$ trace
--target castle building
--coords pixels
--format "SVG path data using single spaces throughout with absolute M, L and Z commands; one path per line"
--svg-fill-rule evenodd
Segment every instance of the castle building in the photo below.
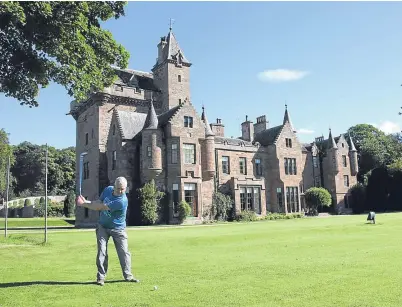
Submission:
M 291 122 L 289 112 L 286 106 L 282 124 L 270 128 L 265 115 L 258 117 L 255 124 L 246 117 L 241 126 L 242 135 L 237 138 L 226 138 L 221 118 L 210 124 L 203 106 L 201 116 L 191 103 L 190 86 L 190 74 L 191 62 L 187 59 L 171 29 L 166 37 L 162 37 L 158 45 L 158 57 L 150 73 L 127 69 L 116 69 L 117 81 L 101 92 L 93 93 L 87 101 L 82 103 L 71 102 L 70 113 L 76 121 L 76 171 L 77 185 L 79 180 L 79 157 L 82 152 L 88 152 L 84 159 L 82 190 L 84 196 L 90 199 L 97 199 L 104 188 L 113 183 L 118 176 L 125 176 L 128 181 L 128 194 L 129 198 L 128 225 L 139 223 L 139 203 L 137 189 L 153 178 L 158 188 L 166 193 L 168 223 L 177 222 L 179 201 L 184 200 L 191 206 L 193 222 L 201 222 L 211 208 L 214 190 L 229 194 L 234 200 L 236 213 L 250 209 L 261 215 L 271 212 L 295 213 L 304 210 L 303 192 L 311 186 L 323 186 L 329 190 L 333 198 L 333 203 L 340 212 L 350 208 L 348 188 L 356 183 L 357 165 L 357 153 L 351 138 L 342 135 L 334 139 L 330 130 L 328 139 L 318 138 L 311 144 L 301 144 Z M 76 226 L 90 226 L 96 224 L 99 212 L 77 207 Z

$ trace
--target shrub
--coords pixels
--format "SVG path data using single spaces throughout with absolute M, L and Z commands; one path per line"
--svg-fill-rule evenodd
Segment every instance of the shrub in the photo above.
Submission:
M 191 212 L 191 208 L 189 204 L 185 201 L 184 200 L 179 203 L 179 206 L 178 211 L 179 215 L 178 218 L 180 223 L 183 223 L 185 219 L 189 216 Z
M 155 224 L 158 219 L 158 214 L 160 210 L 160 200 L 164 197 L 165 193 L 158 191 L 154 180 L 149 181 L 151 182 L 145 183 L 143 187 L 138 189 L 139 193 L 139 197 L 141 202 L 141 218 L 143 223 L 147 225 L 151 224 Z
M 329 207 L 331 204 L 331 196 L 329 192 L 324 188 L 318 187 L 313 187 L 309 189 L 305 192 L 305 196 L 306 206 L 310 215 L 318 215 L 318 207 L 321 206 L 325 206 Z
M 213 196 L 212 202 L 211 213 L 211 217 L 214 219 L 223 221 L 228 220 L 228 218 L 234 205 L 234 203 L 231 197 L 222 193 L 218 192 L 215 192 Z
M 23 207 L 24 205 L 24 199 L 19 199 L 18 203 L 18 207 Z
M 352 207 L 353 213 L 358 214 L 363 213 L 365 208 L 366 196 L 366 188 L 363 184 L 357 183 L 350 188 L 350 190 L 352 201 Z
M 39 198 L 35 198 L 34 203 L 35 207 L 39 206 L 40 200 Z
M 26 200 L 25 198 L 24 207 L 31 206 L 31 200 L 27 198 Z
M 74 215 L 75 205 L 75 192 L 71 190 L 70 190 L 67 195 L 66 199 L 64 201 L 64 214 L 66 217 L 70 217 Z
M 241 211 L 236 217 L 236 220 L 238 221 L 247 222 L 256 221 L 259 219 L 254 211 L 247 210 L 243 210 L 245 211 Z

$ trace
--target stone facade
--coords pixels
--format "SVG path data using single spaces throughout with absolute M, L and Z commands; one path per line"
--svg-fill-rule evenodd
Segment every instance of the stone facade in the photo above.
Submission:
M 86 102 L 78 104 L 72 101 L 70 113 L 76 120 L 76 171 L 77 185 L 79 180 L 79 158 L 81 153 L 86 152 L 83 170 L 82 194 L 89 199 L 97 199 L 105 187 L 113 183 L 118 176 L 125 176 L 128 181 L 129 208 L 128 213 L 128 224 L 138 224 L 139 206 L 137 189 L 150 179 L 154 179 L 159 189 L 165 192 L 168 206 L 168 223 L 177 223 L 178 205 L 181 200 L 185 200 L 191 205 L 193 220 L 199 222 L 206 217 L 211 206 L 213 193 L 217 190 L 230 195 L 234 200 L 236 213 L 251 209 L 261 216 L 269 212 L 295 213 L 303 211 L 303 191 L 313 186 L 323 186 L 328 189 L 338 210 L 348 209 L 348 189 L 356 182 L 357 166 L 357 156 L 352 140 L 343 136 L 333 139 L 331 132 L 327 141 L 321 138 L 310 144 L 301 144 L 293 127 L 286 107 L 282 124 L 270 128 L 265 115 L 259 116 L 254 124 L 248 117 L 242 124 L 242 136 L 238 138 L 226 138 L 221 118 L 210 124 L 203 108 L 201 117 L 191 102 L 190 87 L 190 63 L 183 53 L 171 29 L 167 37 L 163 37 L 158 45 L 158 57 L 151 73 L 116 69 L 118 79 L 113 85 L 102 92 L 93 94 Z M 96 225 L 98 212 L 77 207 L 76 225 L 80 227 Z

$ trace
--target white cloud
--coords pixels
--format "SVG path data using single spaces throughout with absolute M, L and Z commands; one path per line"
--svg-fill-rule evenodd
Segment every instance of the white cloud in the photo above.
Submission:
M 387 134 L 401 132 L 401 128 L 399 124 L 389 121 L 384 121 L 379 124 L 380 125 L 375 125 L 377 128 Z
M 260 81 L 267 82 L 280 82 L 293 81 L 301 79 L 308 75 L 310 73 L 307 71 L 289 70 L 287 69 L 277 69 L 273 70 L 268 70 L 258 73 L 257 77 Z
M 296 131 L 300 134 L 312 134 L 316 131 L 310 129 L 302 128 L 300 128 L 300 129 Z

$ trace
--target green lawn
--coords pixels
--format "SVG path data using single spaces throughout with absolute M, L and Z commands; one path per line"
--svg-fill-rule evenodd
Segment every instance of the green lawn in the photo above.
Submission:
M 128 234 L 135 276 L 142 280 L 140 284 L 118 282 L 122 277 L 116 253 L 111 241 L 109 245 L 109 273 L 105 287 L 100 287 L 92 283 L 95 279 L 96 269 L 95 263 L 96 245 L 94 230 L 87 231 L 77 230 L 49 233 L 49 245 L 34 244 L 43 239 L 43 233 L 29 235 L 15 234 L 8 240 L 0 239 L 0 306 L 81 306 L 127 307 L 144 306 L 262 306 L 321 307 L 325 306 L 372 307 L 402 306 L 402 298 L 400 294 L 402 279 L 402 222 L 402 214 L 377 214 L 377 225 L 366 224 L 366 216 L 342 216 L 229 224 L 210 226 L 189 226 L 181 228 L 160 229 L 129 229 Z M 158 285 L 158 291 L 153 291 L 153 285 Z
M 42 218 L 8 218 L 8 226 L 9 228 L 16 227 L 43 227 L 45 226 L 45 222 L 44 217 L 40 217 Z M 47 222 L 48 226 L 74 226 L 74 218 L 48 218 Z M 4 217 L 0 219 L 0 229 L 4 229 L 5 225 L 5 221 Z

